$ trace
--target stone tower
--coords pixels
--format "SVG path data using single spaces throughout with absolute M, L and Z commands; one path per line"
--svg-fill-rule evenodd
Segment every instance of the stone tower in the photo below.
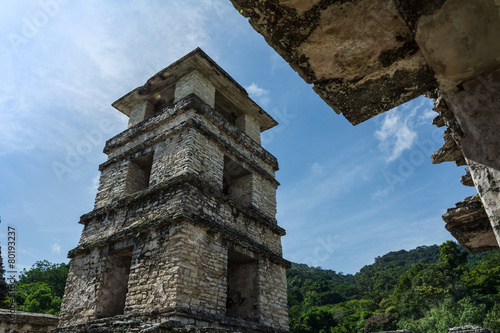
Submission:
M 99 328 L 101 332 L 129 331 L 168 332 L 200 331 L 199 327 L 211 327 L 206 332 L 287 332 L 288 328 L 285 269 L 290 263 L 283 259 L 280 238 L 286 233 L 276 222 L 276 189 L 279 184 L 275 179 L 277 159 L 260 146 L 260 133 L 276 125 L 275 121 L 248 97 L 248 93 L 200 49 L 196 49 L 149 79 L 145 85 L 132 91 L 115 102 L 113 106 L 129 117 L 129 128 L 107 141 L 104 151 L 109 157 L 99 168 L 101 175 L 94 210 L 82 216 L 80 222 L 84 227 L 78 246 L 69 252 L 68 257 L 72 260 L 61 311 L 61 321 L 57 332 L 86 332 Z

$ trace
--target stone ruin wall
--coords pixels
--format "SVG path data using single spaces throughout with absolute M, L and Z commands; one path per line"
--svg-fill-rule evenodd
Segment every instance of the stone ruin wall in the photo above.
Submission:
M 15 311 L 13 315 L 9 310 L 0 309 L 0 333 L 48 333 L 57 327 L 59 320 L 58 316 L 42 314 L 17 311 Z
M 468 326 L 463 326 L 451 328 L 446 332 L 449 333 L 495 333 L 490 330 L 485 328 L 482 328 L 477 326 L 473 326 L 467 325 Z
M 471 326 L 467 325 L 469 326 L 464 326 L 456 327 L 448 329 L 446 333 L 495 333 L 491 331 L 491 330 L 475 326 Z M 411 331 L 405 330 L 397 330 L 395 331 L 388 331 L 376 332 L 379 333 L 412 333 Z

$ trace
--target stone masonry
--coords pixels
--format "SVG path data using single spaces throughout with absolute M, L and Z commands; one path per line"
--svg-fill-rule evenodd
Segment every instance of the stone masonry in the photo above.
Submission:
M 146 84 L 116 101 L 113 106 L 130 117 L 128 129 L 107 141 L 104 151 L 109 157 L 99 168 L 101 175 L 94 210 L 82 216 L 80 222 L 84 227 L 79 243 L 68 255 L 72 262 L 62 306 L 59 327 L 55 332 L 227 332 L 288 332 L 288 323 L 285 270 L 290 263 L 283 259 L 280 238 L 286 233 L 276 222 L 276 188 L 275 171 L 279 169 L 276 158 L 260 146 L 260 132 L 275 126 L 276 122 L 247 96 L 246 91 L 200 49 L 196 49 L 149 79 Z
M 0 333 L 47 333 L 56 328 L 60 319 L 57 316 L 51 315 L 18 311 L 11 312 L 10 310 L 0 309 Z

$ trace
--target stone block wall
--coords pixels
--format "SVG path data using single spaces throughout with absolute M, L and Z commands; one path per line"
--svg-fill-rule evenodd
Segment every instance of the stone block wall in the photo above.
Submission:
M 184 307 L 193 310 L 221 316 L 225 314 L 226 298 L 226 283 L 227 249 L 223 246 L 221 236 L 210 232 L 205 228 L 185 221 L 172 227 L 168 248 L 172 249 L 169 254 L 177 271 L 178 277 L 176 284 L 176 298 L 173 306 Z
M 238 128 L 251 138 L 257 143 L 260 144 L 261 142 L 261 132 L 260 127 L 254 118 L 249 115 L 245 114 L 239 116 L 236 120 L 236 127 Z
M 157 125 L 154 132 L 155 136 L 150 133 L 137 133 L 137 127 L 131 128 L 130 134 L 126 131 L 112 139 L 107 144 L 121 144 L 117 147 L 109 148 L 108 161 L 100 165 L 101 174 L 99 186 L 94 208 L 100 208 L 134 192 L 132 189 L 137 187 L 131 185 L 137 181 L 138 175 L 142 174 L 136 165 L 131 162 L 135 159 L 153 152 L 153 157 L 149 182 L 150 186 L 162 182 L 179 175 L 187 171 L 190 160 L 188 152 L 192 145 L 192 139 L 186 135 L 186 126 L 179 128 L 184 123 L 193 115 L 194 109 L 180 114 L 167 124 L 165 122 L 165 114 L 160 117 L 151 118 L 142 125 L 147 128 Z
M 86 322 L 95 315 L 95 305 L 97 298 L 98 291 L 99 291 L 103 268 L 101 264 L 102 257 L 100 248 L 95 248 L 88 251 L 85 256 L 79 256 L 72 259 L 71 267 L 66 284 L 61 311 L 64 315 L 61 318 L 62 323 L 68 324 Z M 84 275 L 85 279 L 80 278 Z
M 259 297 L 255 305 L 258 309 L 258 317 L 264 324 L 286 328 L 287 323 L 286 284 L 283 264 L 276 263 L 277 252 L 272 260 L 254 252 L 261 250 L 237 245 L 238 239 L 232 239 L 226 234 L 213 232 L 212 229 L 184 220 L 140 232 L 135 238 L 126 238 L 110 246 L 100 246 L 87 250 L 88 243 L 81 246 L 88 254 L 73 257 L 72 271 L 68 280 L 62 318 L 63 326 L 87 322 L 98 318 L 101 313 L 107 313 L 102 307 L 103 292 L 111 288 L 106 283 L 106 277 L 109 273 L 109 261 L 115 259 L 113 254 L 132 247 L 130 274 L 126 280 L 128 290 L 123 314 L 142 314 L 144 319 L 156 311 L 155 319 L 147 322 L 160 322 L 170 317 L 169 313 L 162 315 L 160 311 L 170 308 L 185 308 L 221 318 L 226 311 L 227 273 L 228 261 L 227 252 L 230 247 L 254 256 L 258 263 L 257 269 Z M 94 239 L 91 243 L 100 244 L 99 240 Z M 72 290 L 78 290 L 81 294 L 75 295 Z M 78 279 L 83 275 L 87 279 Z
M 193 139 L 193 144 L 190 151 L 191 163 L 191 168 L 200 178 L 218 188 L 222 191 L 224 162 L 224 152 L 220 147 L 219 143 L 214 140 L 209 140 L 199 131 L 192 131 Z
M 150 117 L 154 114 L 154 106 L 151 102 L 146 101 L 139 105 L 130 112 L 128 127 L 131 127 Z
M 215 105 L 215 88 L 199 71 L 193 70 L 192 72 L 184 76 L 176 83 L 175 92 L 175 100 L 176 102 L 188 95 L 194 93 L 199 97 L 206 103 L 213 108 Z
M 273 262 L 266 258 L 259 262 L 259 275 L 258 273 L 260 295 L 259 296 L 259 305 L 261 310 L 263 322 L 270 325 L 274 325 L 278 324 L 282 329 L 288 328 L 288 315 L 286 281 L 286 268 Z
M 164 227 L 158 228 L 143 232 L 135 243 L 128 285 L 127 301 L 123 312 L 127 313 L 153 312 L 157 308 L 152 304 L 156 303 L 165 305 L 174 304 L 176 297 L 175 285 L 180 274 L 175 267 L 172 258 L 169 254 L 170 229 L 169 225 Z
M 276 215 L 276 206 L 277 208 L 276 196 L 277 184 L 265 178 L 260 175 L 256 175 L 253 190 L 253 199 L 252 204 L 257 210 L 261 211 L 267 215 L 273 217 Z
M 125 190 L 126 182 L 126 177 L 128 169 L 128 160 L 122 160 L 121 162 L 106 166 L 106 167 L 101 170 L 100 181 L 95 201 L 94 208 L 99 208 L 112 203 L 114 200 L 119 199 L 119 194 Z

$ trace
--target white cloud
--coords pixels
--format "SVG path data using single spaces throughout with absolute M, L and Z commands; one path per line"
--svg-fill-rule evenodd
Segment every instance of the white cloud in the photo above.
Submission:
M 373 200 L 380 199 L 387 196 L 392 190 L 393 189 L 389 186 L 387 186 L 382 189 L 377 190 L 376 192 L 372 194 L 372 198 Z
M 429 124 L 431 119 L 438 115 L 432 109 L 432 100 L 424 97 L 417 98 L 385 113 L 382 117 L 382 122 L 380 128 L 375 132 L 375 136 L 379 141 L 379 148 L 384 152 L 388 153 L 387 162 L 392 162 L 401 156 L 403 152 L 412 148 L 417 141 L 417 127 L 424 125 Z
M 260 87 L 255 83 L 253 83 L 245 88 L 248 92 L 251 98 L 256 99 L 256 101 L 260 104 L 265 107 L 268 106 L 270 100 L 268 96 L 269 95 L 269 91 L 264 89 Z
M 250 86 L 246 87 L 246 89 L 249 93 L 251 95 L 254 97 L 260 97 L 269 93 L 269 91 L 259 87 L 257 84 L 253 83 Z
M 25 43 L 20 45 L 17 53 L 12 52 L 8 39 L 0 42 L 0 80 L 0 137 L 0 156 L 16 152 L 27 153 L 35 149 L 43 150 L 64 151 L 65 145 L 77 145 L 80 138 L 74 135 L 86 127 L 95 128 L 98 121 L 104 117 L 111 118 L 117 122 L 123 122 L 123 116 L 111 108 L 111 103 L 129 91 L 144 83 L 148 78 L 175 60 L 199 46 L 210 52 L 215 43 L 209 18 L 206 14 L 207 10 L 224 10 L 224 6 L 214 7 L 214 3 L 206 1 L 201 2 L 172 1 L 167 8 L 163 3 L 132 1 L 117 5 L 90 0 L 83 3 L 71 3 L 61 7 L 47 25 Z M 11 15 L 16 18 L 13 32 L 18 33 L 25 13 L 12 9 Z M 29 13 L 41 10 L 35 6 Z
M 101 175 L 96 175 L 92 180 L 92 186 L 89 187 L 89 192 L 92 194 L 96 194 L 99 186 L 100 176 Z
M 58 239 L 53 239 L 53 243 L 51 247 L 51 248 L 54 253 L 59 255 L 61 252 L 60 240 Z
M 319 163 L 313 163 L 311 167 L 311 171 L 313 175 L 323 175 L 325 170 L 324 171 L 324 167 Z
M 421 97 L 389 111 L 381 117 L 382 121 L 379 129 L 375 131 L 375 136 L 379 141 L 379 149 L 387 154 L 386 158 L 386 162 L 392 162 L 399 158 L 405 151 L 418 149 L 417 155 L 422 156 L 428 154 L 428 149 L 417 143 L 418 136 L 417 132 L 420 126 L 429 125 L 431 119 L 436 116 L 436 112 L 432 111 L 432 100 Z M 412 175 L 415 168 L 423 162 L 423 160 L 409 162 L 403 158 L 399 162 L 397 171 L 392 172 L 387 171 L 383 173 L 386 182 L 386 186 L 372 193 L 372 199 L 380 199 L 388 196 L 394 189 L 394 185 L 401 185 Z
M 389 153 L 388 162 L 391 162 L 397 159 L 406 150 L 412 148 L 417 138 L 417 133 L 413 128 L 412 121 L 415 119 L 416 109 L 414 109 L 406 115 L 402 115 L 397 108 L 390 111 L 385 114 L 380 129 L 375 132 L 375 137 L 380 141 L 379 146 L 381 150 Z

